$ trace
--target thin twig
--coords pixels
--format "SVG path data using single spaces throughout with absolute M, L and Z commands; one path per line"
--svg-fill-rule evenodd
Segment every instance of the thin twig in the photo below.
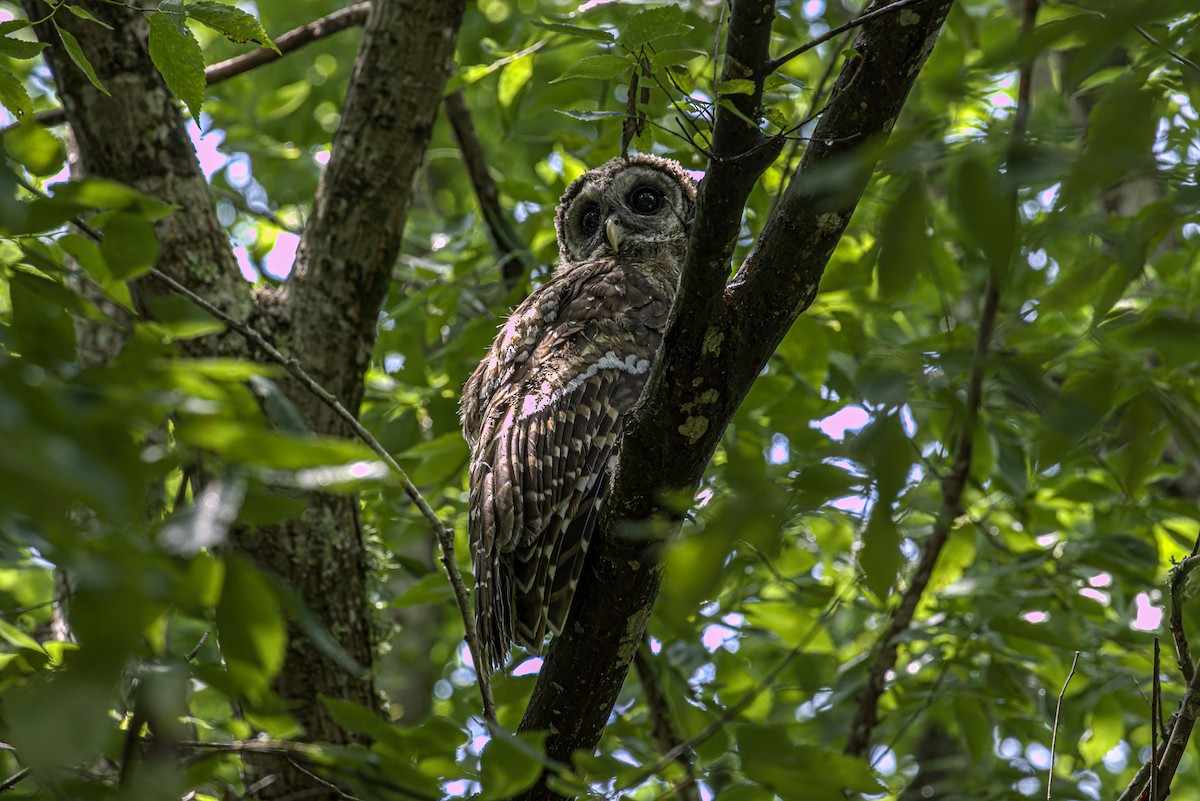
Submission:
M 19 770 L 0 783 L 0 794 L 10 790 L 30 773 L 30 768 L 26 767 Z
M 1158 40 L 1150 34 L 1142 27 L 1142 26 L 1138 25 L 1134 28 L 1141 36 L 1154 45 L 1162 49 L 1180 63 L 1200 73 L 1200 65 L 1172 49 L 1164 45 Z
M 1057 699 L 1050 748 L 1050 761 L 1047 782 L 1047 801 L 1051 801 L 1052 795 L 1052 787 L 1056 750 L 1056 742 L 1059 725 L 1062 703 L 1069 684 L 1075 672 L 1078 660 L 1081 652 L 1077 650 L 1074 655 L 1070 670 L 1065 680 Z
M 405 493 L 417 507 L 437 538 L 441 553 L 440 558 L 449 578 L 464 626 L 467 643 L 471 653 L 480 689 L 484 716 L 490 721 L 495 721 L 495 707 L 487 671 L 481 668 L 477 636 L 468 593 L 454 557 L 454 532 L 442 522 L 403 469 L 394 458 L 358 419 L 342 405 L 340 401 L 307 373 L 297 359 L 281 352 L 264 336 L 246 323 L 237 320 L 175 279 L 155 267 L 146 274 L 189 300 L 255 345 L 267 358 L 280 365 L 309 391 L 336 413 L 372 451 L 376 453 L 399 479 Z M 103 241 L 102 233 L 81 219 L 75 218 L 71 222 L 83 233 L 98 242 Z M 45 199 L 46 195 L 16 174 L 16 181 L 28 191 Z
M 1200 564 L 1200 535 L 1198 535 L 1195 545 L 1190 555 L 1174 566 L 1171 571 L 1170 584 L 1171 609 L 1169 619 L 1169 627 L 1174 643 L 1178 664 L 1185 681 L 1190 681 L 1193 673 L 1193 662 L 1182 618 L 1183 594 L 1189 573 Z
M 211 65 L 205 69 L 207 85 L 212 86 L 274 61 L 310 43 L 363 23 L 366 19 L 370 2 L 360 2 L 298 27 L 279 36 L 274 42 L 280 53 L 265 47 L 261 47 L 251 52 Z M 59 107 L 38 113 L 33 119 L 45 126 L 57 125 L 66 122 L 65 108 Z
M 1153 646 L 1153 675 L 1151 713 L 1151 736 L 1152 754 L 1158 754 L 1158 730 L 1161 720 L 1161 651 L 1159 638 L 1155 636 Z M 1157 801 L 1159 796 L 1157 771 L 1151 771 L 1149 777 L 1150 795 L 1151 801 Z
M 929 0 L 901 0 L 889 5 L 864 14 L 815 38 L 772 60 L 766 66 L 766 74 L 772 73 L 788 62 L 807 51 L 824 43 L 847 31 L 879 18 L 912 6 L 918 5 Z

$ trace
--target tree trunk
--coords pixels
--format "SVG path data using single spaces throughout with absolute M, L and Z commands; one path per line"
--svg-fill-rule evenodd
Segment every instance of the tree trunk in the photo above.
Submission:
M 39 25 L 37 34 L 50 44 L 46 56 L 77 142 L 82 171 L 123 183 L 184 210 L 156 224 L 162 252 L 157 266 L 237 319 L 250 319 L 288 352 L 299 355 L 307 370 L 353 412 L 362 399 L 364 375 L 375 340 L 377 316 L 387 291 L 411 196 L 411 190 L 453 62 L 453 51 L 466 0 L 437 3 L 376 0 L 369 14 L 329 165 L 318 191 L 293 278 L 282 296 L 262 296 L 257 307 L 216 218 L 213 200 L 187 135 L 184 115 L 150 60 L 145 14 L 117 4 L 86 3 L 89 11 L 114 29 L 110 31 L 66 13 L 56 17 L 59 24 L 73 33 L 111 96 L 100 93 L 68 58 L 52 25 Z M 366 593 L 367 565 L 354 496 L 315 496 L 305 514 L 274 528 L 235 531 L 233 544 L 294 588 L 354 659 L 369 670 L 374 646 Z M 380 708 L 371 675 L 354 676 L 320 652 L 292 625 L 286 659 L 275 686 L 310 739 L 346 743 L 348 735 L 335 724 L 318 699 L 323 695 Z M 279 773 L 260 797 L 337 797 L 338 793 L 288 765 L 270 764 Z M 347 429 L 328 407 L 294 383 L 284 387 L 314 433 L 340 435 Z M 189 340 L 184 349 L 189 356 L 255 356 L 238 335 Z M 143 313 L 147 297 L 162 289 L 147 278 L 132 287 Z M 42 17 L 44 8 L 33 0 L 24 0 L 30 18 Z

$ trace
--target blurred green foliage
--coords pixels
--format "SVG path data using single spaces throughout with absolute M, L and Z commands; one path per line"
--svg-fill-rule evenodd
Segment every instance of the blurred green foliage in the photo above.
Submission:
M 681 738 L 699 733 L 751 692 L 753 702 L 694 750 L 706 799 L 808 798 L 844 787 L 881 798 L 903 797 L 929 738 L 940 738 L 956 799 L 1023 798 L 1045 794 L 1054 706 L 1077 650 L 1080 661 L 1063 699 L 1055 766 L 1056 799 L 1112 798 L 1126 785 L 1149 747 L 1153 637 L 1165 638 L 1168 567 L 1190 552 L 1200 523 L 1200 292 L 1198 207 L 1200 15 L 1184 0 L 1046 2 L 1028 41 L 1003 0 L 958 2 L 887 146 L 881 165 L 830 263 L 817 300 L 787 336 L 732 423 L 669 557 L 666 583 L 650 627 L 654 669 Z M 17 174 L 36 183 L 60 172 L 65 154 L 57 133 L 28 122 L 4 133 L 0 185 L 0 692 L 0 773 L 33 768 L 14 796 L 212 798 L 240 785 L 235 755 L 215 744 L 299 735 L 270 683 L 282 660 L 286 614 L 335 656 L 338 648 L 286 588 L 218 547 L 231 523 L 264 524 L 300 513 L 306 489 L 358 491 L 378 573 L 371 600 L 380 625 L 376 674 L 396 724 L 331 698 L 337 721 L 372 738 L 372 746 L 288 745 L 312 767 L 365 797 L 516 792 L 538 775 L 539 738 L 498 733 L 486 748 L 472 672 L 427 526 L 360 443 L 316 439 L 288 420 L 269 365 L 183 358 L 178 343 L 222 328 L 186 301 L 164 303 L 153 324 L 118 313 L 159 252 L 150 222 L 178 210 L 101 180 L 53 183 L 51 200 L 18 200 Z M 723 9 L 717 1 L 658 6 L 483 0 L 471 5 L 459 37 L 457 74 L 506 208 L 542 269 L 506 288 L 448 124 L 440 119 L 421 171 L 401 257 L 383 313 L 362 418 L 456 531 L 465 573 L 465 448 L 457 423 L 457 393 L 509 309 L 556 259 L 552 217 L 559 194 L 582 171 L 619 153 L 629 76 L 643 55 L 652 65 L 644 127 L 633 143 L 702 170 Z M 257 283 L 287 272 L 286 230 L 304 219 L 328 155 L 359 34 L 352 29 L 202 93 L 202 123 L 221 148 L 205 156 L 223 222 Z M 1004 280 L 964 513 L 940 560 L 883 700 L 870 766 L 839 756 L 868 660 L 937 512 L 961 417 L 982 289 L 990 269 Z M 584 756 L 559 787 L 656 799 L 684 777 L 677 762 L 648 777 L 640 770 L 663 754 L 644 689 L 631 677 L 596 756 Z M 789 62 L 767 87 L 769 131 L 788 130 L 811 115 L 824 72 L 838 68 L 850 41 L 837 38 Z M 0 23 L 0 98 L 15 112 L 54 106 L 36 46 L 19 20 Z M 780 53 L 854 17 L 839 1 L 780 2 L 772 52 Z M 806 128 L 753 192 L 738 247 L 746 252 L 802 150 Z M 259 0 L 254 10 L 273 37 L 341 6 L 336 2 Z M 517 727 L 537 663 L 520 661 L 494 683 L 502 725 Z M 121 333 L 128 341 L 110 364 L 81 364 L 75 346 L 80 325 Z M 1027 142 L 1009 153 L 1017 68 L 1032 59 L 1035 81 Z M 141 733 L 193 744 L 187 761 L 127 761 L 126 739 Z M 163 18 L 211 64 L 245 50 L 211 28 Z M 55 566 L 68 570 L 71 643 L 51 638 Z M 1200 796 L 1200 762 L 1191 748 L 1173 787 L 1178 798 Z M 1163 656 L 1163 696 L 1170 711 L 1185 686 L 1172 658 Z M 102 247 L 63 226 L 81 213 L 106 234 Z M 1184 623 L 1195 637 L 1196 603 L 1185 599 Z M 762 678 L 795 648 L 799 654 L 768 683 Z M 1004 198 L 1014 185 L 1020 201 L 1016 221 Z

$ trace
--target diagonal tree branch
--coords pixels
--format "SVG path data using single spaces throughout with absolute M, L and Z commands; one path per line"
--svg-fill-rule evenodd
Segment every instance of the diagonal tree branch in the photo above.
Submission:
M 637 647 L 659 587 L 661 541 L 646 522 L 659 509 L 661 498 L 689 490 L 699 481 L 731 417 L 794 318 L 810 304 L 825 265 L 873 169 L 879 151 L 869 147 L 887 135 L 940 30 L 952 0 L 930 0 L 905 14 L 883 15 L 863 26 L 855 45 L 858 56 L 844 67 L 808 150 L 756 248 L 727 288 L 730 255 L 746 198 L 760 172 L 776 156 L 778 144 L 742 121 L 759 119 L 760 88 L 771 60 L 767 51 L 773 3 L 734 1 L 723 76 L 753 80 L 754 93 L 720 99 L 711 161 L 700 191 L 686 266 L 663 345 L 639 407 L 625 433 L 619 468 L 563 634 L 553 640 L 520 728 L 551 730 L 546 749 L 552 758 L 565 762 L 575 749 L 594 749 Z M 542 783 L 521 798 L 554 798 Z M 831 164 L 854 165 L 830 180 Z M 878 1 L 868 11 L 889 5 Z
M 942 500 L 936 520 L 916 569 L 896 608 L 886 631 L 880 639 L 868 672 L 867 684 L 860 695 L 844 751 L 848 755 L 863 756 L 867 751 L 872 733 L 878 721 L 876 708 L 885 688 L 886 677 L 896 664 L 899 636 L 911 626 L 919 603 L 928 586 L 940 555 L 963 509 L 963 495 L 969 479 L 975 433 L 982 401 L 983 382 L 1000 300 L 999 269 L 993 269 L 987 278 L 977 330 L 962 419 L 954 448 L 954 459 L 951 469 L 942 481 Z M 1032 62 L 1024 65 L 1020 72 L 1017 107 L 1010 142 L 1010 154 L 1024 142 L 1028 117 L 1032 76 Z M 1025 0 L 1022 35 L 1028 35 L 1034 25 L 1038 0 Z M 1015 214 L 1018 202 L 1016 184 L 1011 187 L 1008 201 Z
M 462 88 L 446 95 L 443 102 L 445 111 L 462 155 L 463 163 L 476 195 L 482 216 L 499 259 L 499 267 L 506 288 L 512 288 L 536 266 L 532 255 L 510 222 L 499 201 L 499 191 L 488 169 L 488 162 L 470 115 Z

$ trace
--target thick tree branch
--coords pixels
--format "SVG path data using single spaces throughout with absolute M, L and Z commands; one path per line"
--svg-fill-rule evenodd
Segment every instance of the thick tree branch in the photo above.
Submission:
M 641 404 L 626 431 L 619 468 L 564 631 L 552 643 L 522 724 L 522 729 L 549 729 L 548 755 L 565 762 L 576 748 L 594 749 L 641 637 L 658 589 L 660 541 L 647 522 L 664 496 L 689 491 L 698 482 L 732 415 L 795 317 L 812 301 L 822 271 L 873 168 L 878 151 L 867 147 L 887 135 L 939 32 L 952 0 L 933 0 L 903 14 L 885 15 L 863 26 L 855 47 L 859 55 L 845 67 L 808 151 L 754 253 L 738 273 L 738 282 L 726 288 L 732 242 L 739 228 L 746 197 L 779 145 L 742 120 L 759 118 L 760 86 L 770 60 L 767 51 L 773 6 L 770 2 L 734 2 L 723 76 L 754 80 L 755 93 L 721 99 L 714 137 L 714 156 L 701 186 L 686 266 L 669 327 Z M 854 164 L 854 169 L 831 180 L 830 164 Z M 522 796 L 531 800 L 554 797 L 543 785 Z

